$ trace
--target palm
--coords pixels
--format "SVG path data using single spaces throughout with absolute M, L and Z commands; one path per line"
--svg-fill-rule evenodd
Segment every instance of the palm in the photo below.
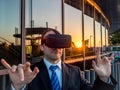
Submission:
M 96 69 L 95 70 L 97 74 L 101 77 L 109 77 L 111 73 L 111 67 L 110 60 L 107 60 L 104 58 L 102 59 L 97 62 Z
M 1 62 L 7 69 L 10 77 L 12 81 L 13 84 L 16 85 L 21 85 L 22 87 L 22 85 L 30 83 L 36 76 L 39 71 L 37 67 L 35 67 L 33 71 L 30 69 L 30 64 L 31 63 L 27 62 L 23 65 L 24 64 L 19 64 L 18 66 L 14 65 L 12 67 L 3 59 L 2 58 Z
M 109 56 L 111 57 L 105 57 L 101 58 L 100 53 L 100 49 L 98 49 L 96 61 L 97 62 L 93 61 L 92 65 L 95 71 L 100 78 L 101 80 L 105 81 L 110 77 L 111 71 L 111 63 L 110 63 L 114 56 L 114 55 Z
M 33 80 L 34 76 L 33 72 L 30 70 L 28 71 L 24 71 L 24 80 L 22 81 L 20 80 L 19 73 L 17 71 L 13 73 L 10 71 L 9 72 L 10 77 L 13 83 L 14 81 L 14 84 L 25 84 L 29 83 Z

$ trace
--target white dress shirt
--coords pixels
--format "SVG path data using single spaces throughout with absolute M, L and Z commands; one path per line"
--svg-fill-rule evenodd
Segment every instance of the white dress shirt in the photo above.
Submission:
M 46 58 L 43 59 L 48 71 L 49 75 L 50 78 L 52 74 L 52 71 L 49 69 L 51 65 L 56 66 L 57 64 L 58 67 L 55 71 L 58 77 L 59 83 L 60 83 L 60 87 L 62 87 L 62 73 L 61 60 L 58 60 L 60 61 L 56 64 L 54 64 L 50 63 L 47 59 L 46 61 Z

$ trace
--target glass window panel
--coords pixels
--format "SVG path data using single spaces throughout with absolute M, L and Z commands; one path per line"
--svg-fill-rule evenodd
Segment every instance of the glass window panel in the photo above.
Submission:
M 106 29 L 106 45 L 107 47 L 109 43 L 108 42 L 108 29 Z
M 84 32 L 85 40 L 85 42 L 86 46 L 85 44 L 86 48 L 85 52 L 87 53 L 91 52 L 92 55 L 92 52 L 90 51 L 93 51 L 94 44 L 93 37 L 94 37 L 93 32 L 93 18 L 90 17 L 86 15 L 84 15 L 84 30 L 85 34 Z M 87 57 L 87 54 L 86 55 Z M 89 55 L 90 55 L 90 54 L 89 53 Z
M 72 40 L 73 44 L 72 42 L 72 47 L 67 50 L 66 51 L 66 55 L 72 57 L 72 56 L 75 57 L 72 55 L 76 55 L 77 57 L 78 53 L 80 56 L 82 49 L 82 21 L 81 16 L 82 14 L 80 10 L 76 9 L 69 5 L 65 4 L 65 32 L 66 34 L 70 34 L 72 36 Z
M 21 43 L 20 45 L 20 38 L 17 38 L 12 35 L 16 34 L 21 33 L 20 26 L 20 0 L 0 0 L 0 59 L 3 58 L 10 64 L 12 65 L 13 64 L 18 64 L 20 61 L 20 56 L 21 52 L 20 47 Z M 3 69 L 4 68 L 1 64 L 0 62 L 0 69 Z
M 51 0 L 26 0 L 27 4 L 26 2 L 26 29 L 30 29 L 32 26 L 31 33 L 33 34 L 27 34 L 26 47 L 26 55 L 27 60 L 32 60 L 34 64 L 35 60 L 39 59 L 40 60 L 39 56 L 42 56 L 43 55 L 41 51 L 40 50 L 39 45 L 40 47 L 40 41 L 41 33 L 43 33 L 39 30 L 47 30 L 47 28 L 57 29 L 60 33 L 62 31 L 61 28 L 61 1 L 59 0 L 52 0 L 51 2 Z M 36 32 L 38 33 L 35 33 L 34 29 L 38 30 Z M 32 1 L 32 5 L 31 2 L 31 1 Z M 32 24 L 31 22 L 32 20 Z
M 96 38 L 96 47 L 100 47 L 101 45 L 101 38 L 100 27 L 100 23 L 95 21 L 95 26 Z
M 102 46 L 104 50 L 105 44 L 105 28 L 106 27 L 102 26 Z

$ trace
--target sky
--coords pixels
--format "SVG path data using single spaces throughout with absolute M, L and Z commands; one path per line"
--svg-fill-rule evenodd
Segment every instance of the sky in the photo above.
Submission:
M 0 0 L 0 36 L 1 36 L 6 39 L 7 39 L 12 42 L 14 41 L 13 34 L 14 32 L 15 34 L 15 32 L 14 28 L 17 27 L 21 26 L 19 25 L 20 21 L 20 17 L 19 19 L 20 15 L 19 8 L 17 7 L 20 7 L 19 2 L 16 0 Z
M 57 27 L 57 30 L 61 32 L 62 31 L 61 28 L 61 0 L 33 0 L 32 19 L 33 21 L 34 19 L 34 27 L 46 27 L 46 22 L 48 22 L 48 26 L 51 28 L 53 28 Z M 12 42 L 15 42 L 15 37 L 14 39 L 13 35 L 15 32 L 15 27 L 17 27 L 20 34 L 20 0 L 0 0 L 0 35 L 1 36 L 8 40 Z M 70 6 L 66 4 L 64 4 L 65 6 L 65 34 L 69 34 L 72 36 L 72 40 L 75 44 L 76 45 L 81 45 L 82 39 L 82 20 L 81 11 Z M 85 15 L 84 14 L 85 20 L 84 18 L 85 26 L 85 39 L 90 39 L 90 35 L 93 35 L 93 19 Z M 30 0 L 26 0 L 26 27 L 30 27 L 30 19 L 31 21 L 30 15 L 31 11 L 30 6 Z M 96 29 L 99 30 L 100 30 L 100 28 L 99 24 L 96 24 Z M 99 33 L 97 36 L 99 40 L 100 38 Z

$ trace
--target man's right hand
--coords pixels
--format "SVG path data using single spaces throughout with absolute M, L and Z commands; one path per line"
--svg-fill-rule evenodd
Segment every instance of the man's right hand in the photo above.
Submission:
M 24 85 L 29 83 L 35 78 L 39 71 L 39 70 L 36 66 L 33 71 L 30 69 L 30 64 L 31 63 L 27 62 L 24 64 L 20 64 L 17 66 L 15 65 L 11 66 L 3 59 L 1 59 L 1 63 L 7 68 L 9 75 L 12 81 L 13 87 L 14 85 L 15 90 L 20 90 Z

